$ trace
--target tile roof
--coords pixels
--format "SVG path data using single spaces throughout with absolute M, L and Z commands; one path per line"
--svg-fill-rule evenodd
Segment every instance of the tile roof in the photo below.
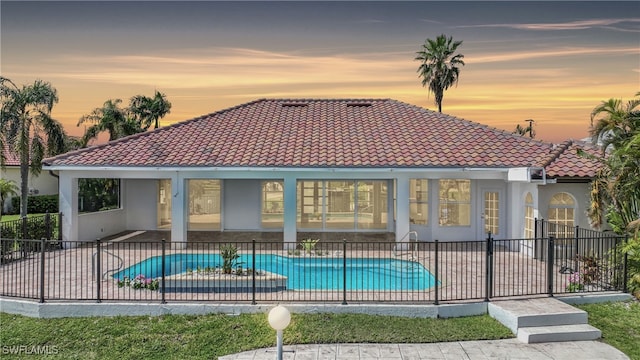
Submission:
M 261 99 L 162 128 L 46 159 L 45 163 L 51 166 L 165 167 L 256 167 L 407 168 L 475 167 L 486 168 L 500 168 L 533 166 L 546 160 L 554 149 L 552 144 L 516 135 L 494 128 L 390 99 Z
M 599 167 L 599 161 L 578 154 L 579 151 L 583 151 L 588 154 L 597 157 L 603 156 L 600 148 L 587 143 L 572 140 L 568 140 L 556 147 L 546 162 L 542 164 L 545 168 L 547 177 L 554 178 L 594 178 Z
M 3 153 L 5 157 L 5 166 L 19 166 L 20 164 L 20 160 L 16 153 L 10 149 L 9 144 L 5 142 L 4 144 L 3 142 Z

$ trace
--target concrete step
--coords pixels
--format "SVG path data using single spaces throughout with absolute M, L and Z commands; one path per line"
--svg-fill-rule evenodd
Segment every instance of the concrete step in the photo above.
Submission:
M 587 324 L 588 314 L 584 311 L 573 307 L 565 303 L 553 298 L 540 298 L 538 299 L 530 299 L 499 301 L 492 302 L 488 304 L 488 308 L 489 314 L 507 327 L 516 335 L 519 328 L 532 327 L 567 325 Z
M 554 342 L 594 340 L 601 338 L 601 331 L 593 326 L 586 324 L 580 324 L 576 325 L 565 325 L 551 326 L 529 327 L 518 328 L 517 337 L 521 342 L 528 343 Z

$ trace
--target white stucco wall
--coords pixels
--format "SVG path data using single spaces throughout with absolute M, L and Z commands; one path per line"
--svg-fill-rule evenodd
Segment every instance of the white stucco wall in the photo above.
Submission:
M 223 230 L 261 230 L 261 180 L 237 179 L 224 180 L 223 187 Z
M 126 225 L 126 212 L 122 209 L 114 209 L 116 210 L 111 210 L 92 213 L 80 214 L 78 216 L 78 241 L 92 241 L 98 238 L 103 238 L 107 236 L 114 235 L 120 232 L 127 230 Z
M 539 187 L 539 218 L 547 219 L 548 217 L 547 213 L 550 200 L 554 194 L 561 192 L 565 192 L 572 195 L 576 201 L 576 208 L 574 213 L 575 219 L 575 225 L 588 229 L 591 228 L 586 213 L 589 207 L 589 197 L 590 185 L 586 183 L 561 183 L 559 184 L 547 184 L 549 185 Z
M 29 177 L 28 184 L 30 189 L 37 189 L 38 193 L 37 195 L 51 195 L 58 194 L 58 179 L 50 174 L 47 170 L 42 170 L 39 176 L 30 175 Z M 13 180 L 16 184 L 18 188 L 18 195 L 20 192 L 20 183 L 21 185 L 20 170 L 18 166 L 6 166 L 5 169 L 0 171 L 1 177 L 2 179 Z M 4 204 L 4 209 L 8 210 L 11 203 L 10 197 Z
M 123 206 L 126 212 L 126 228 L 130 230 L 153 230 L 157 229 L 157 205 L 158 180 L 152 179 L 122 179 L 122 184 L 123 194 L 122 198 Z

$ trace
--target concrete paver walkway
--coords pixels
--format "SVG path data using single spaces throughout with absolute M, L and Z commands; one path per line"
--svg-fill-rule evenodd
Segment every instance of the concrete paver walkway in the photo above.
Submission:
M 516 339 L 500 340 L 468 341 L 421 344 L 333 344 L 311 345 L 284 345 L 284 360 L 347 360 L 356 359 L 363 360 L 386 359 L 393 360 L 454 359 L 483 360 L 504 359 L 558 360 L 562 359 L 579 360 L 605 360 L 630 359 L 625 354 L 607 344 L 597 341 L 580 341 L 527 344 L 521 342 Z M 272 360 L 276 358 L 276 348 L 267 348 L 219 357 L 220 360 Z

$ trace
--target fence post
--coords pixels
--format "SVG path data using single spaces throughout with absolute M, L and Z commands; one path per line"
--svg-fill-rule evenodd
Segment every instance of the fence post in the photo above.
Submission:
M 493 241 L 490 231 L 486 240 L 486 275 L 485 273 L 486 282 L 485 301 L 489 301 L 492 296 L 493 280 Z
M 62 224 L 63 218 L 63 214 L 61 211 L 58 216 L 58 236 L 57 240 L 60 241 L 63 239 L 63 234 L 62 230 L 63 228 Z
M 577 272 L 578 272 L 578 266 L 579 266 L 578 262 L 579 252 L 579 226 L 575 226 L 575 245 L 574 264 L 574 271 Z
M 22 239 L 22 240 L 26 240 L 27 238 L 27 230 L 28 222 L 27 224 L 28 218 L 26 217 L 22 217 L 21 220 Z
M 435 267 L 434 265 L 435 271 L 435 303 L 433 304 L 438 305 L 439 303 L 439 278 L 438 273 L 439 275 L 438 262 L 438 258 L 439 242 L 436 238 L 435 241 Z
M 346 243 L 346 239 L 343 239 L 343 300 L 342 305 L 347 305 L 347 300 L 346 302 L 347 294 L 347 268 L 346 247 L 347 249 Z
M 548 241 L 547 272 L 547 283 L 548 287 L 547 291 L 549 296 L 553 298 L 553 278 L 554 272 L 553 274 L 554 256 L 554 237 L 550 236 Z
M 251 304 L 256 306 L 256 252 L 256 240 L 252 238 L 252 292 L 252 300 Z
M 40 298 L 39 302 L 44 304 L 45 300 L 45 247 L 45 240 L 43 237 L 41 240 L 41 252 L 40 273 Z
M 628 252 L 625 251 L 623 259 L 623 292 L 626 293 L 628 292 L 628 286 L 627 288 L 628 280 Z M 624 241 L 625 241 L 625 245 L 628 244 L 628 235 L 626 235 Z
M 51 226 L 51 218 L 49 212 L 47 211 L 44 218 L 46 233 L 46 238 L 47 240 L 51 240 L 52 234 L 53 232 Z
M 101 249 L 100 238 L 97 238 L 96 241 L 96 287 L 97 295 L 96 302 L 99 303 L 101 302 Z
M 161 302 L 162 304 L 166 304 L 166 300 L 165 296 L 166 292 L 165 282 L 166 276 L 166 242 L 164 238 L 162 238 L 161 243 L 161 253 L 162 257 L 161 270 Z

